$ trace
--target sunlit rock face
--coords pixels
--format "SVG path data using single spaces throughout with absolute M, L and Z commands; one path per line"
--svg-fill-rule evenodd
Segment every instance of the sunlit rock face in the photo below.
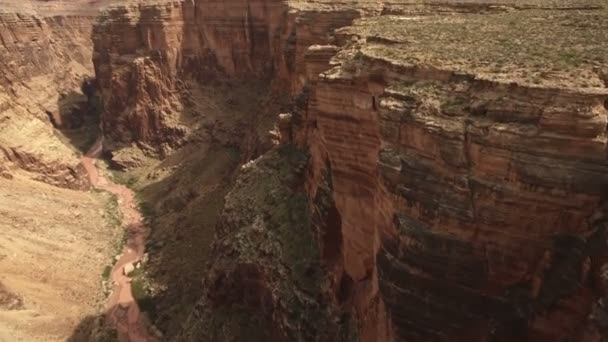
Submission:
M 27 1 L 5 1 L 0 9 L 0 96 L 0 157 L 12 166 L 32 172 L 34 177 L 52 184 L 75 188 L 84 187 L 86 182 L 76 154 L 53 132 L 53 126 L 59 128 L 70 127 L 70 112 L 84 96 L 81 89 L 82 82 L 93 75 L 91 32 L 98 5 L 81 2 L 68 3 L 51 1 L 42 3 Z
M 339 339 L 341 329 L 352 330 L 362 341 L 553 341 L 564 339 L 599 341 L 598 319 L 604 309 L 598 299 L 606 293 L 601 276 L 606 251 L 602 211 L 603 189 L 607 183 L 606 136 L 608 92 L 590 68 L 581 71 L 590 86 L 583 86 L 558 71 L 537 70 L 532 65 L 515 71 L 492 70 L 488 63 L 475 65 L 449 55 L 462 49 L 426 51 L 425 47 L 445 35 L 431 37 L 407 36 L 408 31 L 394 22 L 421 23 L 439 13 L 450 14 L 437 20 L 437 28 L 449 22 L 464 23 L 484 15 L 498 20 L 515 11 L 533 11 L 533 2 L 501 1 L 499 6 L 471 1 L 465 6 L 449 4 L 345 3 L 284 1 L 199 1 L 122 4 L 104 11 L 93 30 L 95 68 L 104 100 L 103 134 L 115 145 L 135 143 L 162 151 L 180 145 L 190 130 L 182 121 L 182 81 L 186 76 L 202 83 L 225 79 L 262 78 L 295 97 L 288 127 L 280 126 L 278 144 L 294 143 L 307 154 L 306 169 L 290 189 L 307 195 L 310 212 L 324 210 L 314 225 L 316 249 L 307 249 L 323 283 L 307 305 L 328 305 L 328 322 L 344 313 L 350 323 L 328 325 L 322 334 L 304 332 L 314 310 L 294 320 L 292 308 L 283 308 L 281 283 L 301 288 L 288 274 L 300 272 L 282 264 L 275 269 L 269 260 L 281 260 L 287 246 L 263 235 L 278 228 L 261 213 L 274 202 L 259 198 L 255 209 L 246 200 L 247 184 L 258 178 L 243 174 L 240 188 L 230 195 L 233 207 L 247 208 L 248 214 L 240 217 L 228 208 L 218 233 L 211 273 L 204 286 L 204 297 L 186 325 L 185 340 L 208 336 L 203 321 L 227 307 L 242 305 L 247 314 L 259 313 L 268 324 L 266 338 L 290 340 L 312 336 Z M 529 19 L 531 26 L 543 21 L 537 18 L 560 11 L 546 8 Z M 551 81 L 526 82 L 527 75 L 558 75 Z M 259 178 L 279 163 L 263 159 Z M 395 21 L 366 24 L 365 19 L 382 15 Z M 238 321 L 228 320 L 213 329 L 237 329 Z M 256 266 L 248 253 L 264 253 L 264 262 Z M 253 236 L 260 239 L 254 247 L 245 243 Z M 353 23 L 360 28 L 335 31 Z
M 183 80 L 194 79 L 202 83 L 238 77 L 270 78 L 274 75 L 285 78 L 287 73 L 283 55 L 287 31 L 287 12 L 283 1 L 201 1 L 194 3 L 187 1 L 168 1 L 159 3 L 141 3 L 112 6 L 99 17 L 93 33 L 95 69 L 104 98 L 104 134 L 112 142 L 119 144 L 140 143 L 162 150 L 179 144 L 188 133 L 188 127 L 182 124 L 183 98 Z
M 598 326 L 589 323 L 590 314 L 605 290 L 601 276 L 607 250 L 602 201 L 607 183 L 606 132 L 608 91 L 604 88 L 556 87 L 484 79 L 473 72 L 402 62 L 389 53 L 393 43 L 376 38 L 337 55 L 335 67 L 314 80 L 302 137 L 318 156 L 311 160 L 327 160 L 331 168 L 334 201 L 340 215 L 342 267 L 335 269 L 354 280 L 355 307 L 370 321 L 360 321 L 362 337 L 405 341 L 438 340 L 484 341 L 488 340 L 513 341 L 599 340 Z M 368 317 L 380 317 L 378 299 L 387 307 L 388 317 L 384 324 Z M 310 58 L 311 68 L 318 64 L 317 58 Z M 601 321 L 597 312 L 591 320 Z

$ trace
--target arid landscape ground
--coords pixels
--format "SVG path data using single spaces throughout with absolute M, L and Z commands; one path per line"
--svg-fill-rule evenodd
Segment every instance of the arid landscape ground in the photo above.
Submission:
M 93 341 L 322 341 L 602 342 L 608 338 L 608 4 L 602 0 L 81 0 L 0 0 L 0 342 Z
M 114 248 L 112 243 L 120 233 L 116 220 L 119 214 L 113 198 L 104 193 L 78 191 L 60 188 L 31 180 L 22 175 L 16 175 L 10 180 L 2 178 L 0 210 L 2 216 L 0 244 L 2 252 L 0 270 L 2 286 L 0 296 L 0 340 L 5 341 L 63 341 L 82 318 L 95 313 L 104 301 L 101 283 L 101 275 L 106 264 L 113 258 Z

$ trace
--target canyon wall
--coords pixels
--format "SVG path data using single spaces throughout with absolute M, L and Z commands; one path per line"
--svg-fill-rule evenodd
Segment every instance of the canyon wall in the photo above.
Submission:
M 103 103 L 101 123 L 106 149 L 120 166 L 138 166 L 120 155 L 121 148 L 135 145 L 150 156 L 163 157 L 190 142 L 207 144 L 204 150 L 237 146 L 246 157 L 262 157 L 244 165 L 219 220 L 200 300 L 177 338 L 183 340 L 222 340 L 254 338 L 283 341 L 513 341 L 600 340 L 606 332 L 606 216 L 608 93 L 606 86 L 608 70 L 601 33 L 608 30 L 601 2 L 564 0 L 545 4 L 525 0 L 440 2 L 436 1 L 397 1 L 162 0 L 154 1 L 4 1 L 0 13 L 0 173 L 9 180 L 14 169 L 25 170 L 33 178 L 64 187 L 87 188 L 77 150 L 56 130 L 72 128 L 92 83 L 82 82 L 95 75 Z M 266 110 L 253 106 L 250 120 L 230 112 L 240 102 L 230 98 L 241 80 L 257 80 L 252 86 L 273 89 L 274 97 L 260 102 L 263 91 L 243 91 L 250 101 L 269 103 Z M 268 151 L 267 118 L 276 116 L 277 98 L 286 103 L 273 138 L 280 146 Z M 557 41 L 580 50 L 559 52 L 545 41 Z M 536 63 L 512 69 L 519 56 Z M 507 27 L 533 35 L 515 39 Z M 208 100 L 213 96 L 227 97 L 225 101 Z
M 69 116 L 73 104 L 82 97 L 81 86 L 85 78 L 93 76 L 91 32 L 96 7 L 86 2 L 16 2 L 6 1 L 0 9 L 0 148 L 0 157 L 6 163 L 31 172 L 35 178 L 54 184 L 70 187 L 84 187 L 86 182 L 79 165 L 78 156 L 54 131 L 53 123 L 61 129 L 63 117 Z
M 589 220 L 598 211 L 603 189 L 607 181 L 605 138 L 607 93 L 535 88 L 488 82 L 446 71 L 397 66 L 382 60 L 370 58 L 334 70 L 323 77 L 315 88 L 309 115 L 319 131 L 308 144 L 317 144 L 320 136 L 331 167 L 336 207 L 342 218 L 344 272 L 372 296 L 377 295 L 388 306 L 392 328 L 397 340 L 482 340 L 486 339 L 552 341 L 566 337 L 578 339 L 594 301 L 599 295 L 596 277 L 600 274 L 605 256 L 605 227 Z M 563 119 L 577 113 L 577 120 L 569 120 L 566 130 Z M 370 328 L 378 336 L 375 323 Z M 369 302 L 373 312 L 377 303 Z
M 435 19 L 439 31 L 446 22 L 465 22 L 484 15 L 503 21 L 502 13 L 533 10 L 538 4 L 532 1 L 466 1 L 462 4 L 373 2 L 199 1 L 118 5 L 104 12 L 94 29 L 95 67 L 104 100 L 104 134 L 111 139 L 107 149 L 134 143 L 161 154 L 186 142 L 192 128 L 184 119 L 183 79 L 204 83 L 225 79 L 260 78 L 293 96 L 292 113 L 284 116 L 276 135 L 282 144 L 293 142 L 303 151 L 291 151 L 299 160 L 295 164 L 284 146 L 245 166 L 223 212 L 201 298 L 184 329 L 181 340 L 242 338 L 257 327 L 238 328 L 241 317 L 259 316 L 259 338 L 277 340 L 347 340 L 355 334 L 361 341 L 512 341 L 599 340 L 605 288 L 601 275 L 606 255 L 602 202 L 607 181 L 606 136 L 608 91 L 600 80 L 585 68 L 587 86 L 562 83 L 572 77 L 527 66 L 523 70 L 486 70 L 458 57 L 439 63 L 418 50 L 418 43 L 440 41 L 445 34 L 418 38 L 395 22 L 421 22 L 427 17 Z M 297 228 L 314 234 L 295 247 L 282 224 L 302 215 L 312 220 Z M 366 28 L 334 31 L 358 19 L 381 15 L 399 15 L 393 22 L 373 22 Z M 542 9 L 548 11 L 574 8 L 592 12 L 599 6 L 566 1 Z M 280 206 L 290 193 L 306 196 L 306 205 Z M 547 77 L 558 74 L 556 83 L 520 80 L 531 74 Z M 290 254 L 297 247 L 307 265 L 299 265 Z M 437 49 L 434 53 L 449 59 L 456 51 Z M 530 23 L 542 22 L 549 12 L 536 13 Z M 386 30 L 384 35 L 368 34 L 374 30 Z M 301 279 L 315 280 L 313 288 Z M 436 13 L 450 14 L 437 20 Z M 260 182 L 268 176 L 274 183 Z
M 110 6 L 99 16 L 93 32 L 94 52 L 93 57 L 97 79 L 104 99 L 103 128 L 109 150 L 134 144 L 154 154 L 164 154 L 186 142 L 194 129 L 186 124 L 185 114 L 184 83 L 192 80 L 201 85 L 242 78 L 265 80 L 280 94 L 299 94 L 306 81 L 303 59 L 308 47 L 314 44 L 326 44 L 334 40 L 333 31 L 350 23 L 361 14 L 351 7 L 341 5 L 337 8 L 290 10 L 287 2 L 282 0 L 266 1 L 231 0 L 227 1 L 168 1 L 138 2 Z
M 285 4 L 281 1 L 200 1 L 196 5 L 190 1 L 167 1 L 158 3 L 143 3 L 111 7 L 101 15 L 93 33 L 95 70 L 104 100 L 103 129 L 109 143 L 108 148 L 135 143 L 162 154 L 174 147 L 180 146 L 193 129 L 184 123 L 184 82 L 194 80 L 202 85 L 211 84 L 216 80 L 244 77 L 271 79 L 272 75 L 281 75 L 287 73 L 282 51 L 287 30 Z
M 398 50 L 399 41 L 385 37 L 408 31 L 387 27 L 385 36 L 365 35 L 365 31 L 351 30 L 360 41 L 339 53 L 332 63 L 340 65 L 312 80 L 311 98 L 300 128 L 300 143 L 314 151 L 309 191 L 314 191 L 325 161 L 330 167 L 336 209 L 340 215 L 341 244 L 343 269 L 336 268 L 338 280 L 346 277 L 354 282 L 352 293 L 363 340 L 557 341 L 562 339 L 599 341 L 605 321 L 598 317 L 607 282 L 601 275 L 606 265 L 606 232 L 602 202 L 607 182 L 606 135 L 608 92 L 596 75 L 590 76 L 593 87 L 540 85 L 534 83 L 493 80 L 462 69 L 404 62 L 410 45 Z M 309 68 L 318 72 L 323 49 L 312 48 Z M 380 321 L 385 305 L 389 322 Z

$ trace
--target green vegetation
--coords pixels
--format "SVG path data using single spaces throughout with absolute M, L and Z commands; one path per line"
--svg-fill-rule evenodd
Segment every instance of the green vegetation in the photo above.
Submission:
M 153 204 L 144 200 L 142 195 L 138 193 L 137 198 L 138 202 L 139 210 L 143 217 L 144 221 L 148 226 L 152 226 L 157 215 Z
M 119 208 L 118 197 L 114 194 L 101 190 L 96 190 L 100 192 L 108 194 L 109 198 L 106 203 L 105 216 L 106 223 L 109 228 L 112 232 L 117 237 L 114 242 L 113 250 L 115 255 L 121 253 L 122 249 L 126 242 L 128 237 L 126 230 L 122 229 L 122 214 Z
M 151 288 L 150 280 L 145 271 L 143 264 L 140 264 L 140 267 L 136 269 L 128 275 L 132 278 L 131 284 L 131 288 L 133 296 L 142 311 L 147 313 L 152 320 L 156 319 L 156 314 L 157 316 L 155 301 Z
M 115 243 L 114 244 L 115 255 L 118 255 L 122 253 L 124 247 L 127 242 L 128 238 L 128 232 L 126 229 L 122 229 L 121 233 L 119 234 L 120 238 L 116 239 Z
M 118 331 L 115 329 L 108 327 L 102 327 L 102 330 L 99 336 L 96 337 L 99 339 L 99 342 L 115 342 L 119 341 L 118 335 Z
M 416 4 L 434 5 L 432 10 L 436 11 L 437 7 L 449 8 L 460 7 L 460 9 L 466 11 L 467 9 L 488 10 L 499 8 L 502 6 L 511 6 L 517 8 L 592 8 L 605 5 L 604 0 L 461 0 L 457 1 L 453 0 L 384 0 L 382 2 L 385 8 L 397 11 L 412 10 Z M 377 0 L 338 1 L 332 0 L 290 0 L 290 6 L 298 8 L 317 11 L 343 9 L 353 9 L 357 4 L 357 7 L 369 10 L 377 9 L 378 4 Z
M 97 190 L 101 193 L 106 193 L 109 197 L 106 203 L 105 218 L 107 227 L 111 230 L 111 234 L 116 237 L 113 243 L 113 256 L 122 253 L 122 250 L 128 238 L 126 230 L 122 229 L 122 215 L 119 206 L 117 196 L 108 192 Z M 102 281 L 110 281 L 112 270 L 116 262 L 116 261 L 113 257 L 110 264 L 105 266 L 102 272 Z
M 116 228 L 121 226 L 122 222 L 122 218 L 121 213 L 119 209 L 118 198 L 116 195 L 106 192 L 110 197 L 106 203 L 105 218 L 108 226 L 112 229 Z
M 218 329 L 217 333 L 206 331 L 206 336 L 210 336 L 212 341 L 220 340 L 229 336 L 231 341 L 264 342 L 271 341 L 272 339 L 267 328 L 268 321 L 259 315 L 252 315 L 248 307 L 238 305 L 234 305 L 229 308 L 223 307 L 218 308 L 210 318 L 210 322 L 204 322 Z
M 282 249 L 283 262 L 293 267 L 293 274 L 300 285 L 306 285 L 312 277 L 304 275 L 307 268 L 312 268 L 317 261 L 318 253 L 316 243 L 310 229 L 310 216 L 306 194 L 302 192 L 294 192 L 290 190 L 298 184 L 300 175 L 307 162 L 307 155 L 291 146 L 287 146 L 272 152 L 269 157 L 265 158 L 250 170 L 245 171 L 228 201 L 237 201 L 237 203 L 226 203 L 246 206 L 241 210 L 248 211 L 250 215 L 259 208 L 265 208 L 264 224 L 272 238 L 277 240 Z M 244 244 L 251 243 L 250 231 L 237 231 L 237 239 Z
M 105 281 L 109 281 L 111 276 L 112 268 L 112 266 L 108 265 L 106 265 L 102 273 L 102 279 Z
M 210 303 L 201 303 L 202 312 L 198 313 L 196 322 L 192 322 L 191 339 L 215 340 L 229 336 L 233 340 L 245 340 L 254 330 L 251 340 L 268 340 L 266 334 L 271 332 L 275 334 L 278 323 L 289 341 L 348 340 L 352 337 L 348 321 L 341 321 L 341 315 L 336 308 L 327 305 L 323 298 L 327 284 L 320 258 L 319 243 L 316 237 L 316 229 L 312 220 L 315 216 L 309 205 L 309 200 L 302 187 L 309 156 L 293 146 L 283 146 L 266 153 L 257 160 L 245 165 L 233 189 L 227 197 L 222 218 L 222 225 L 218 227 L 218 245 L 222 246 L 221 253 L 214 262 L 210 280 L 212 284 L 225 282 L 226 288 L 215 289 L 220 297 L 226 294 L 232 298 L 242 298 L 223 306 Z M 270 298 L 264 298 L 267 292 L 273 292 L 273 298 L 281 298 L 277 304 L 282 307 L 282 314 L 276 317 L 263 310 Z M 240 280 L 245 269 L 247 273 L 247 284 L 256 284 L 255 288 L 241 288 Z M 318 201 L 318 206 L 330 205 L 328 197 L 326 201 Z M 328 208 L 317 208 L 316 212 L 325 212 Z M 245 324 L 238 317 L 246 317 Z M 264 303 L 258 303 L 256 298 L 260 298 Z M 251 322 L 252 316 L 259 320 Z
M 605 87 L 598 70 L 608 70 L 608 11 L 604 9 L 571 11 L 537 10 L 528 9 L 490 13 L 414 16 L 381 16 L 362 19 L 343 32 L 371 38 L 369 43 L 361 48 L 360 52 L 367 57 L 388 59 L 397 64 L 412 65 L 424 65 L 447 70 L 453 70 L 506 81 L 522 81 L 539 84 L 551 84 L 560 86 Z M 389 45 L 382 44 L 382 40 L 395 42 Z
M 132 189 L 134 188 L 138 181 L 137 177 L 131 173 L 123 171 L 113 170 L 111 170 L 112 179 L 115 183 L 124 185 Z

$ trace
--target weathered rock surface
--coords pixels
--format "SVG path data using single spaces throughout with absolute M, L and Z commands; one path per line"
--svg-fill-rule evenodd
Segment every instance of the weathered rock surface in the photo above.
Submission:
M 355 309 L 370 321 L 360 319 L 361 336 L 366 340 L 507 340 L 553 341 L 564 339 L 596 341 L 600 336 L 591 337 L 585 323 L 595 301 L 604 293 L 590 280 L 599 275 L 607 253 L 605 226 L 589 220 L 599 207 L 607 180 L 606 131 L 608 90 L 598 83 L 582 88 L 576 78 L 546 79 L 546 87 L 524 79 L 506 83 L 503 78 L 514 74 L 518 67 L 534 74 L 534 67 L 515 64 L 494 80 L 476 71 L 475 66 L 440 64 L 428 50 L 425 60 L 409 58 L 422 55 L 413 43 L 404 42 L 425 37 L 407 35 L 407 28 L 363 22 L 349 32 L 369 39 L 337 55 L 341 64 L 316 80 L 304 122 L 307 144 L 322 157 L 327 155 L 334 187 L 333 195 L 341 220 L 344 272 L 355 281 Z M 389 324 L 372 319 L 380 316 L 377 298 L 387 306 Z M 579 64 L 582 75 L 594 66 Z M 599 28 L 607 22 L 598 18 Z M 606 66 L 600 56 L 599 68 Z M 526 16 L 518 15 L 525 26 Z M 463 21 L 479 19 L 462 17 Z
M 0 341 L 45 341 L 54 342 L 67 341 L 77 327 L 89 317 L 98 313 L 100 302 L 105 301 L 100 285 L 101 273 L 114 252 L 115 241 L 121 236 L 122 230 L 109 197 L 104 194 L 60 188 L 30 179 L 20 172 L 16 172 L 10 181 L 0 176 L 0 271 Z
M 203 84 L 218 78 L 227 78 L 239 76 L 267 78 L 276 70 L 284 69 L 280 44 L 286 41 L 282 36 L 287 29 L 283 26 L 287 21 L 280 18 L 287 15 L 283 1 L 252 2 L 246 1 L 200 1 L 195 4 L 188 1 L 168 1 L 160 3 L 144 3 L 111 7 L 100 17 L 93 34 L 95 49 L 94 59 L 96 72 L 104 99 L 103 131 L 117 145 L 135 143 L 148 146 L 161 152 L 180 145 L 192 130 L 184 120 L 185 105 L 183 80 L 194 79 Z
M 90 38 L 96 6 L 80 3 L 63 3 L 58 6 L 56 2 L 38 3 L 25 1 L 17 2 L 6 1 L 0 9 L 0 152 L 1 161 L 34 173 L 34 177 L 53 184 L 75 188 L 80 188 L 86 185 L 77 156 L 53 131 L 53 121 L 61 122 L 62 106 L 76 96 L 83 96 L 80 91 L 82 80 L 93 75 L 93 66 L 91 61 L 92 45 Z
M 203 83 L 224 78 L 265 78 L 280 90 L 289 89 L 295 100 L 289 122 L 280 121 L 274 138 L 282 145 L 293 141 L 309 154 L 304 180 L 286 182 L 283 165 L 274 160 L 285 145 L 247 166 L 227 202 L 203 291 L 204 295 L 185 327 L 182 340 L 231 340 L 254 334 L 261 339 L 299 341 L 344 340 L 354 331 L 361 341 L 551 341 L 564 340 L 599 341 L 606 328 L 603 277 L 607 249 L 601 204 L 607 182 L 606 129 L 608 121 L 605 48 L 606 16 L 599 2 L 560 1 L 549 4 L 533 1 L 393 2 L 201 1 L 120 5 L 105 11 L 95 29 L 95 66 L 104 97 L 104 133 L 118 145 L 136 143 L 163 152 L 186 141 L 191 128 L 181 123 L 185 104 L 180 79 L 191 78 Z M 288 234 L 297 230 L 316 233 L 296 247 Z M 308 198 L 296 208 L 286 205 L 289 191 Z M 297 248 L 310 271 L 302 271 L 291 255 Z M 259 326 L 239 328 L 243 317 L 257 316 Z M 319 221 L 314 224 L 296 225 L 289 213 Z M 298 277 L 314 282 L 314 288 L 305 289 Z M 554 56 L 557 47 L 574 46 Z M 282 225 L 287 221 L 295 224 L 292 231 Z M 266 184 L 267 177 L 280 182 Z M 336 319 L 343 314 L 348 324 Z
M 335 9 L 290 11 L 289 3 L 281 0 L 266 1 L 234 0 L 230 1 L 166 1 L 131 3 L 111 6 L 99 17 L 93 33 L 95 71 L 104 98 L 103 131 L 109 139 L 109 149 L 134 143 L 162 154 L 182 144 L 194 130 L 185 123 L 184 114 L 188 102 L 184 97 L 183 81 L 192 79 L 201 84 L 225 79 L 254 78 L 269 80 L 278 93 L 299 93 L 306 79 L 304 56 L 309 46 L 315 44 L 326 44 L 334 40 L 332 34 L 335 29 L 349 24 L 360 15 L 355 9 L 346 7 Z

